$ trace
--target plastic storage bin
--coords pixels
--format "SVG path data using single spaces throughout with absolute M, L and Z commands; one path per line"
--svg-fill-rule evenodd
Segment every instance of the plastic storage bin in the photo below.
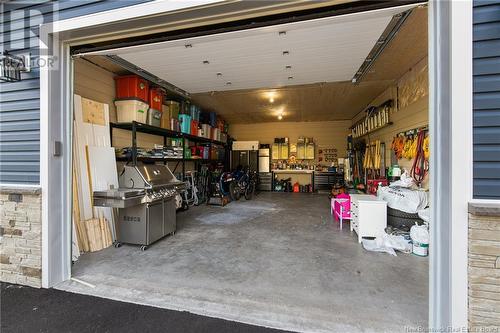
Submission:
M 143 123 L 146 123 L 147 119 L 147 113 L 149 108 L 148 104 L 140 100 L 136 99 L 129 99 L 125 100 L 117 100 L 114 102 L 117 109 L 117 122 L 130 122 L 135 121 Z
M 195 120 L 191 120 L 191 128 L 190 132 L 192 135 L 196 135 L 197 137 L 198 133 L 199 122 Z
M 170 118 L 178 119 L 180 107 L 180 105 L 179 103 L 175 101 L 168 100 L 166 101 L 165 101 L 163 106 L 162 109 L 164 113 L 167 112 L 168 112 Z
M 191 133 L 191 119 L 190 115 L 182 114 L 180 114 L 179 117 L 180 129 L 182 133 L 189 134 Z
M 192 118 L 192 120 L 198 121 L 199 123 L 200 117 L 200 111 L 201 111 L 199 107 L 195 105 L 191 104 L 190 107 L 190 114 Z
M 217 123 L 217 117 L 215 112 L 209 112 L 209 123 L 212 127 L 216 127 Z
M 171 119 L 168 112 L 162 112 L 160 128 L 161 127 L 165 129 L 171 129 Z
M 180 126 L 179 121 L 178 119 L 170 118 L 170 129 L 174 131 L 180 132 Z
M 149 102 L 150 108 L 160 111 L 162 111 L 163 99 L 163 92 L 160 88 L 154 87 L 156 88 L 151 88 L 149 91 Z
M 209 124 L 202 124 L 201 126 L 202 132 L 202 136 L 205 138 L 210 138 L 211 132 L 211 128 Z
M 122 76 L 115 77 L 116 85 L 116 99 L 125 99 L 129 98 L 140 99 L 145 102 L 147 102 L 149 98 L 149 83 L 144 79 L 136 75 L 128 75 Z
M 147 124 L 150 125 L 160 127 L 161 125 L 161 119 L 162 115 L 161 111 L 151 108 L 149 108 L 147 115 Z

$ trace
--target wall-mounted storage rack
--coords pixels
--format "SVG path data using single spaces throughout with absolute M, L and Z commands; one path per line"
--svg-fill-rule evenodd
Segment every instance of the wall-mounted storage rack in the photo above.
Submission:
M 350 127 L 351 131 L 352 138 L 359 138 L 384 128 L 393 124 L 390 120 L 390 108 L 392 108 L 395 102 L 391 99 L 386 101 L 378 106 L 370 106 L 364 111 L 367 115 Z
M 183 133 L 141 123 L 133 121 L 135 122 L 123 123 L 110 123 L 110 130 L 111 146 L 113 146 L 113 132 L 114 128 L 131 131 L 132 141 L 131 158 L 125 157 L 117 157 L 117 161 L 132 162 L 135 167 L 138 161 L 147 163 L 176 161 L 177 164 L 173 171 L 174 173 L 180 163 L 182 163 L 182 175 L 185 176 L 185 162 L 204 162 L 217 161 L 219 160 L 195 158 L 162 158 L 142 156 L 137 156 L 137 133 L 144 133 L 163 137 L 163 145 L 167 146 L 167 138 L 175 138 L 182 139 L 183 155 L 185 157 L 186 145 L 186 140 L 203 144 L 213 144 L 222 146 L 227 150 L 228 145 L 223 142 L 206 138 Z

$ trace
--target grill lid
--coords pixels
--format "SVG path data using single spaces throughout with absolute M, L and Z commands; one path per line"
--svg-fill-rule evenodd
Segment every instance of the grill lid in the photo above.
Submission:
M 124 169 L 119 178 L 119 186 L 125 188 L 151 188 L 168 185 L 175 185 L 180 183 L 166 165 L 159 165 L 149 164 L 147 165 L 129 166 L 125 166 Z

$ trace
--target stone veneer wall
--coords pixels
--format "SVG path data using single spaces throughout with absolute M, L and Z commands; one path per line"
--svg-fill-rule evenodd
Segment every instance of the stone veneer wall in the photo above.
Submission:
M 42 237 L 41 222 L 41 189 L 37 188 L 22 189 L 13 187 L 12 188 L 2 187 L 0 190 L 0 281 L 25 285 L 36 287 L 41 287 L 41 241 Z
M 472 331 L 488 328 L 497 329 L 500 327 L 500 208 L 492 206 L 482 206 L 470 205 L 469 210 L 469 236 L 468 275 L 469 285 L 468 292 L 469 302 L 468 306 L 469 320 L 469 326 Z

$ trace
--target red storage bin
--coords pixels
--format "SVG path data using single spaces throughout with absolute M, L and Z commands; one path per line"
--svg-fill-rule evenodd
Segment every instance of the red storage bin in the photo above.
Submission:
M 161 88 L 155 87 L 156 88 L 151 88 L 149 91 L 149 102 L 150 108 L 157 110 L 162 111 L 163 99 L 163 92 Z
M 127 75 L 125 76 L 121 76 L 115 77 L 116 85 L 116 98 L 119 99 L 135 98 L 140 99 L 147 103 L 149 98 L 149 85 L 148 81 L 136 75 Z M 158 110 L 161 110 L 161 104 L 160 107 Z
M 199 121 L 193 120 L 191 122 L 191 134 L 196 136 L 198 135 Z

